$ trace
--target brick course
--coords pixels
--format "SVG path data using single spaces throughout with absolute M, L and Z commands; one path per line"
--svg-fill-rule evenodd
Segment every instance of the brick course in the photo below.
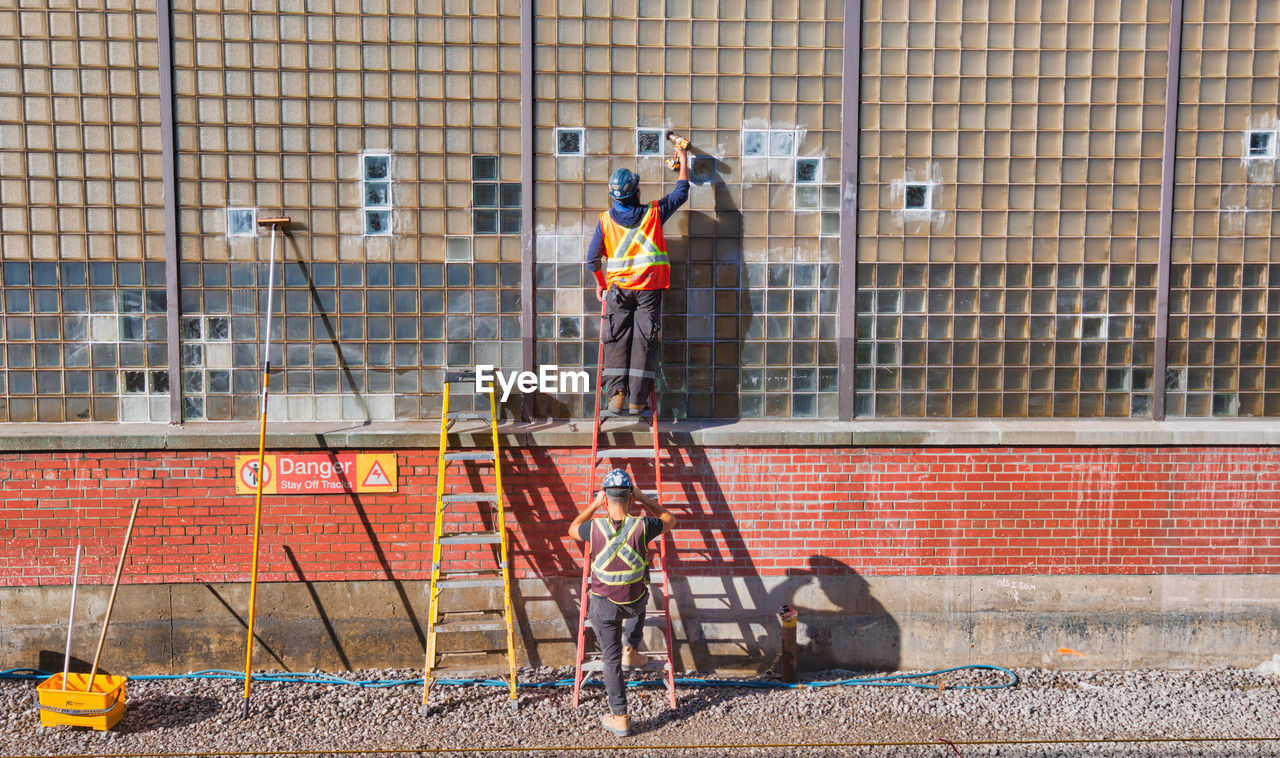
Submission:
M 1280 449 L 1270 447 L 1156 448 L 764 448 L 675 448 L 663 454 L 664 499 L 682 518 L 676 537 L 681 573 L 716 576 L 855 573 L 873 575 L 1060 574 L 1255 574 L 1280 572 Z M 0 455 L 0 586 L 67 584 L 77 542 L 85 546 L 82 582 L 109 583 L 133 497 L 142 499 L 126 582 L 232 582 L 248 580 L 253 497 L 234 493 L 234 451 L 32 452 Z M 269 581 L 423 579 L 429 576 L 435 481 L 435 450 L 399 450 L 400 492 L 390 495 L 265 496 L 260 579 Z M 516 577 L 571 576 L 579 572 L 578 553 L 563 535 L 567 521 L 585 495 L 586 449 L 519 448 L 503 450 L 505 497 L 513 509 L 513 562 Z M 452 468 L 445 480 L 455 492 L 490 481 L 487 467 Z M 463 563 L 484 563 L 486 547 L 455 555 Z M 651 466 L 642 463 L 633 468 L 642 487 L 651 488 Z

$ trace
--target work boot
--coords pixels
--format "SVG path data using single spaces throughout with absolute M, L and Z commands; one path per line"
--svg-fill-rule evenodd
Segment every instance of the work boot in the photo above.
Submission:
M 635 648 L 625 645 L 622 656 L 622 666 L 624 670 L 643 668 L 649 663 L 649 658 Z
M 635 415 L 639 415 L 648 410 L 648 404 L 629 404 L 628 409 L 630 414 Z
M 610 714 L 600 716 L 601 723 L 604 729 L 617 737 L 626 737 L 630 736 L 630 724 L 628 715 L 614 715 Z
M 626 402 L 626 397 L 624 391 L 618 390 L 609 398 L 607 407 L 609 411 L 621 412 Z

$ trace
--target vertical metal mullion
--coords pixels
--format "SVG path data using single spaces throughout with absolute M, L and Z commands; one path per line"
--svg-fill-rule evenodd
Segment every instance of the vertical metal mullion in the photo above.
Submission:
M 1177 152 L 1176 147 L 1182 43 L 1183 0 L 1170 0 L 1170 13 L 1167 57 L 1161 188 L 1159 251 L 1153 378 L 1153 400 L 1152 415 L 1154 420 L 1164 420 L 1166 413 L 1166 386 L 1169 307 L 1174 175 Z
M 162 150 L 162 178 L 164 197 L 165 260 L 166 288 L 167 351 L 170 403 L 170 424 L 182 424 L 182 399 L 180 327 L 180 304 L 178 200 L 172 18 L 171 0 L 156 0 L 157 34 Z
M 860 75 L 862 11 L 861 0 L 845 0 L 843 30 L 841 157 L 841 210 L 839 247 L 838 416 L 842 421 L 855 418 L 856 316 L 860 113 Z
M 521 244 L 521 317 L 523 370 L 531 372 L 536 369 L 535 314 L 535 284 L 536 249 L 534 187 L 535 155 L 534 151 L 535 85 L 534 58 L 534 0 L 522 0 L 520 24 L 521 33 L 521 71 L 520 75 L 522 124 L 520 128 L 522 205 Z M 525 421 L 532 418 L 535 394 L 523 394 L 522 415 Z

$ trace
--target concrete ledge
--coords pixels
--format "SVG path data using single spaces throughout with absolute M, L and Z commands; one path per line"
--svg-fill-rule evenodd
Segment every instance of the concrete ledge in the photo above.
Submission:
M 1177 575 L 865 576 L 846 574 L 820 575 L 673 578 L 673 628 L 679 669 L 722 673 L 763 672 L 775 663 L 781 644 L 775 612 L 785 602 L 799 609 L 800 665 L 808 669 L 931 669 L 971 663 L 1060 668 L 1178 668 L 1254 666 L 1274 654 L 1280 617 L 1280 575 Z M 264 583 L 259 586 L 256 665 L 269 669 L 419 667 L 423 665 L 426 583 L 418 581 Z M 107 670 L 120 673 L 177 673 L 206 668 L 235 669 L 243 664 L 248 583 L 190 584 L 122 586 L 103 657 Z M 50 671 L 61 665 L 69 587 L 0 587 L 0 668 L 39 667 Z M 576 636 L 578 580 L 575 576 L 515 581 L 512 600 L 517 622 L 517 656 L 523 665 L 571 664 Z M 96 639 L 96 621 L 105 609 L 109 586 L 82 587 L 72 656 L 89 659 Z M 500 607 L 499 593 L 456 590 L 459 607 Z M 503 637 L 476 639 L 474 634 L 442 637 L 445 649 L 477 649 L 477 642 L 502 647 Z M 649 646 L 659 645 L 659 631 L 650 628 Z
M 1280 422 L 1276 419 L 1182 420 L 1158 422 L 1146 420 L 1089 420 L 1073 419 L 1027 420 L 986 419 L 925 421 L 879 420 L 844 422 L 813 420 L 750 420 L 719 422 L 682 421 L 662 424 L 663 436 L 674 444 L 708 447 L 848 447 L 855 447 L 1164 446 L 1280 446 Z M 191 450 L 240 450 L 257 448 L 258 428 L 255 422 L 202 422 L 183 425 L 83 423 L 47 424 L 0 424 L 0 451 Z M 433 421 L 360 423 L 343 422 L 273 422 L 268 424 L 268 449 L 337 449 L 430 448 L 438 446 L 438 423 Z M 591 444 L 591 421 L 583 419 L 501 423 L 502 444 L 529 447 L 585 447 Z M 612 419 L 605 428 L 614 444 L 638 444 L 647 440 L 647 427 L 640 423 Z M 489 431 L 480 423 L 458 424 L 459 436 L 480 442 Z

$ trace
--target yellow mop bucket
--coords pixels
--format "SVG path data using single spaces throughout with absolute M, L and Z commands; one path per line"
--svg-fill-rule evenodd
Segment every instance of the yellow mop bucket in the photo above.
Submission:
M 109 730 L 122 718 L 125 708 L 125 690 L 126 676 L 97 675 L 94 679 L 92 690 L 86 691 L 91 675 L 79 673 L 67 674 L 67 688 L 62 690 L 64 674 L 55 674 L 37 687 L 39 709 L 42 725 L 47 727 L 61 725 L 90 727 L 96 730 Z

